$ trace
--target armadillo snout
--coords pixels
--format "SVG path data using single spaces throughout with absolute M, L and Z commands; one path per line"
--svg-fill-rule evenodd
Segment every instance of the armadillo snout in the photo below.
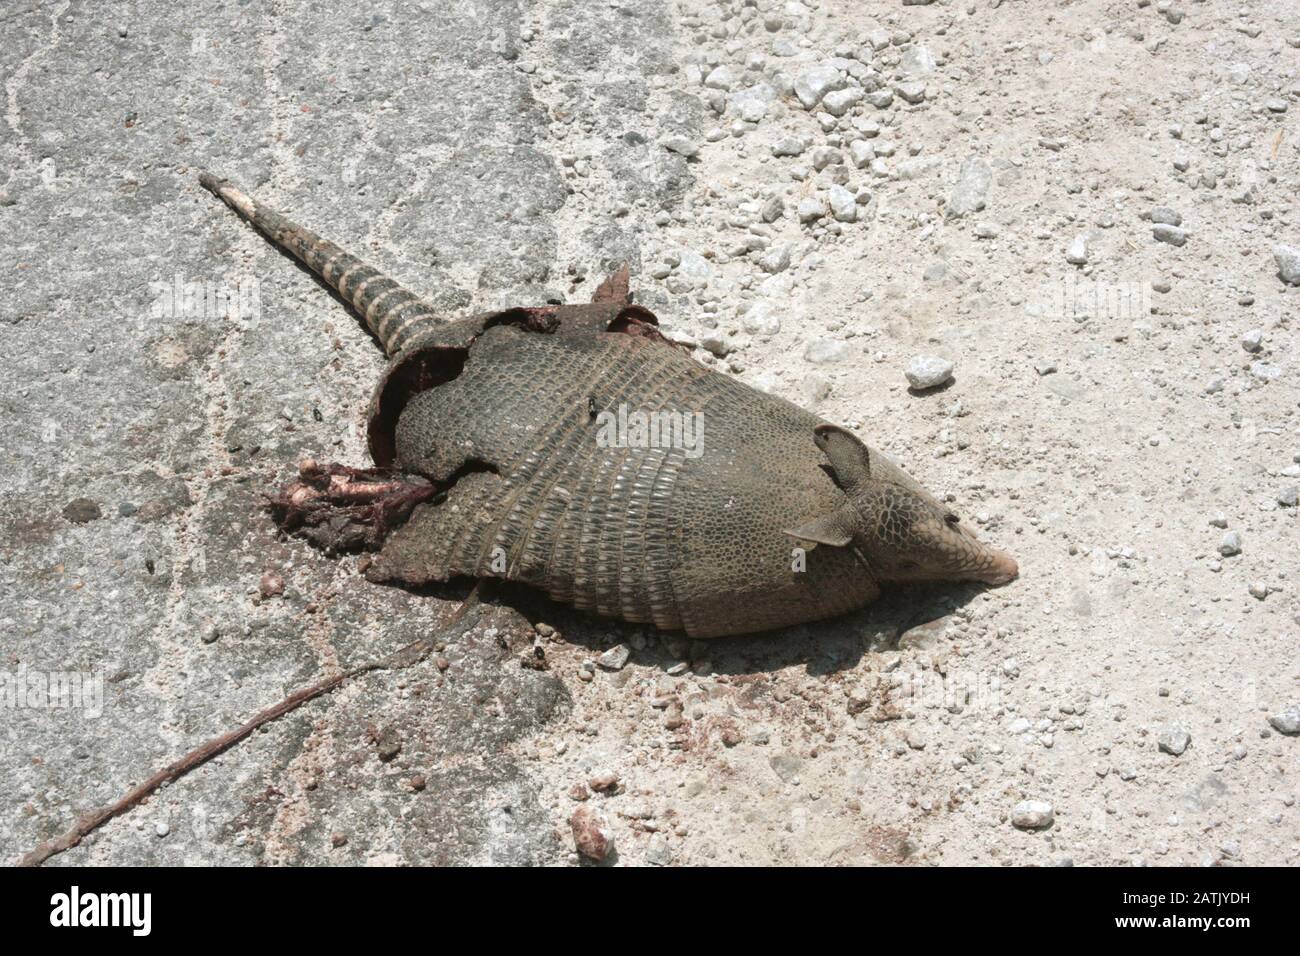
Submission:
M 971 577 L 975 579 L 994 586 L 1000 586 L 1009 583 L 1018 577 L 1019 570 L 1017 561 L 1008 553 L 994 549 L 988 548 L 991 562 L 987 569 Z

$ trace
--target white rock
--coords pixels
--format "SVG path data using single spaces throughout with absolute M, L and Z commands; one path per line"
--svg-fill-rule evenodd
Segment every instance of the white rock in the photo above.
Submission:
M 760 301 L 752 304 L 742 317 L 742 323 L 745 331 L 753 335 L 768 336 L 776 335 L 781 330 L 781 321 L 773 312 L 771 303 Z
M 987 196 L 992 180 L 992 169 L 980 156 L 971 155 L 964 160 L 960 169 L 957 180 L 945 209 L 945 218 L 950 220 L 962 217 L 985 208 Z
M 904 371 L 907 380 L 912 388 L 922 390 L 933 388 L 944 384 L 952 378 L 955 363 L 941 357 L 930 355 L 917 355 L 910 360 Z
M 824 170 L 827 166 L 842 164 L 843 158 L 842 153 L 837 149 L 829 147 L 819 147 L 813 151 L 812 161 L 813 167 L 818 172 Z
M 850 159 L 855 167 L 860 169 L 868 165 L 875 155 L 872 145 L 866 140 L 856 140 L 850 144 L 849 149 Z
M 831 185 L 829 192 L 829 202 L 832 214 L 837 221 L 844 222 L 852 222 L 856 220 L 857 214 L 857 205 L 855 195 L 842 185 Z
M 894 89 L 898 96 L 910 104 L 918 104 L 924 101 L 926 97 L 926 86 L 924 82 L 912 80 L 895 84 Z
M 933 72 L 938 64 L 931 50 L 923 44 L 918 44 L 905 53 L 899 63 L 899 70 L 908 77 L 920 77 Z
M 1012 822 L 1015 827 L 1026 830 L 1035 830 L 1044 828 L 1052 824 L 1054 817 L 1054 810 L 1051 804 L 1044 801 L 1026 800 L 1016 805 L 1012 813 Z
M 715 68 L 709 73 L 704 82 L 706 87 L 722 91 L 729 91 L 735 81 L 732 72 L 727 66 L 723 65 Z
M 617 671 L 623 669 L 630 657 L 630 650 L 626 645 L 618 644 L 601 654 L 597 659 L 597 665 L 606 670 Z
M 1088 235 L 1080 234 L 1071 241 L 1065 252 L 1066 261 L 1074 265 L 1085 265 L 1088 260 Z
M 759 266 L 766 272 L 770 274 L 776 274 L 784 271 L 789 268 L 791 259 L 789 245 L 781 244 L 770 249 L 759 258 Z
M 1163 223 L 1157 223 L 1152 228 L 1153 237 L 1161 242 L 1180 247 L 1186 243 L 1187 238 L 1186 231 L 1176 226 Z
M 795 80 L 794 91 L 796 97 L 804 108 L 810 110 L 817 106 L 828 92 L 845 88 L 847 81 L 843 74 L 832 66 L 823 64 L 806 71 Z
M 719 358 L 724 357 L 733 351 L 732 343 L 724 334 L 717 332 L 708 332 L 700 338 L 700 346 Z
M 1290 736 L 1300 735 L 1300 704 L 1293 704 L 1281 713 L 1269 717 L 1269 724 L 1280 733 Z
M 846 89 L 827 93 L 822 100 L 821 107 L 834 117 L 841 117 L 854 105 L 862 99 L 863 95 L 862 90 L 855 88 Z
M 1275 364 L 1261 361 L 1251 362 L 1250 369 L 1251 375 L 1260 380 L 1266 382 L 1275 380 L 1283 374 L 1282 368 Z
M 910 181 L 921 178 L 936 169 L 941 163 L 940 157 L 914 157 L 900 162 L 896 169 L 897 179 Z
M 732 93 L 729 98 L 730 110 L 740 119 L 747 122 L 758 123 L 765 118 L 770 107 L 777 100 L 777 92 L 773 87 L 765 83 L 761 83 L 744 90 Z
M 1158 750 L 1176 756 L 1183 754 L 1191 742 L 1190 733 L 1178 727 L 1168 727 L 1161 732 L 1158 738 Z
M 704 284 L 712 277 L 712 268 L 707 259 L 698 253 L 688 250 L 680 253 L 679 261 L 677 267 L 677 274 L 690 279 L 697 284 Z
M 1300 249 L 1283 244 L 1278 244 L 1273 247 L 1273 252 L 1279 275 L 1285 283 L 1292 285 L 1300 285 Z
M 810 224 L 826 216 L 826 207 L 822 200 L 810 197 L 800 201 L 797 208 L 797 216 L 801 223 Z
M 850 351 L 848 344 L 838 340 L 825 338 L 816 338 L 809 342 L 805 350 L 804 357 L 809 363 L 820 364 L 839 362 L 849 357 Z
M 661 143 L 665 149 L 683 156 L 689 159 L 697 155 L 699 151 L 699 145 L 682 136 L 674 136 L 665 139 Z

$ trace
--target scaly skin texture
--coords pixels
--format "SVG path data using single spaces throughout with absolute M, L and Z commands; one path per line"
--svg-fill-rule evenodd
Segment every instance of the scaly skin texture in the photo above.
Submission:
M 702 636 L 758 631 L 838 614 L 867 604 L 879 590 L 848 548 L 820 548 L 806 556 L 806 569 L 794 570 L 796 541 L 784 532 L 847 502 L 819 464 L 825 461 L 814 443 L 815 416 L 704 368 L 683 353 L 644 338 L 614 332 L 571 337 L 540 335 L 498 325 L 478 337 L 458 378 L 417 395 L 401 414 L 396 436 L 400 468 L 444 483 L 468 466 L 489 467 L 459 478 L 442 502 L 421 506 L 389 540 L 369 571 L 373 579 L 419 583 L 460 575 L 501 577 L 543 588 L 553 599 L 605 615 Z M 597 415 L 620 407 L 703 415 L 704 429 L 698 458 L 681 447 L 601 447 Z
M 437 321 L 435 310 L 389 278 L 331 242 L 290 221 L 277 212 L 255 201 L 231 182 L 202 172 L 199 178 L 203 186 L 252 223 L 274 243 L 292 254 L 328 283 L 356 310 L 389 356 L 394 356 L 409 342 Z
M 202 183 L 315 271 L 355 307 L 395 361 L 381 382 L 370 412 L 370 446 L 379 471 L 315 467 L 273 502 L 285 527 L 303 526 L 327 550 L 384 541 L 367 574 L 372 580 L 417 585 L 462 576 L 505 578 L 543 589 L 555 600 L 611 617 L 704 637 L 755 632 L 834 616 L 869 604 L 887 581 L 972 579 L 1002 585 L 1018 574 L 1014 559 L 977 541 L 952 512 L 888 459 L 846 432 L 787 402 L 701 366 L 658 334 L 652 314 L 629 304 L 625 269 L 602 285 L 591 305 L 520 309 L 440 323 L 420 300 L 327 241 L 255 202 L 229 183 L 204 175 Z M 611 443 L 606 420 L 620 414 L 671 414 L 703 425 L 697 435 Z

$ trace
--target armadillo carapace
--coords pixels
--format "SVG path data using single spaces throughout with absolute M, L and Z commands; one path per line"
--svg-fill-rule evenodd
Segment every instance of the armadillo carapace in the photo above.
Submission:
M 955 515 L 894 464 L 847 432 L 794 405 L 701 365 L 658 333 L 654 315 L 630 302 L 626 268 L 605 281 L 590 304 L 513 309 L 452 321 L 347 253 L 251 199 L 235 186 L 204 174 L 200 182 L 315 272 L 353 306 L 392 358 L 369 409 L 369 444 L 376 468 L 367 470 L 303 463 L 300 479 L 273 501 L 282 521 L 330 549 L 365 544 L 379 550 L 366 572 L 369 579 L 417 585 L 462 576 L 505 579 L 532 585 L 575 607 L 700 638 L 761 631 L 841 614 L 872 602 L 886 581 L 972 579 L 1000 585 L 1017 576 L 1013 558 L 977 541 Z

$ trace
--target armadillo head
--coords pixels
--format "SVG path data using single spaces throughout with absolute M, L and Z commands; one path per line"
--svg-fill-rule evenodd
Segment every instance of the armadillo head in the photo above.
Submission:
M 813 438 L 830 461 L 836 482 L 849 499 L 847 504 L 788 533 L 795 538 L 838 547 L 853 547 L 877 581 L 976 580 L 995 585 L 1007 584 L 1018 575 L 1018 565 L 1010 555 L 980 542 L 955 514 L 884 457 L 873 453 L 851 433 L 832 425 L 818 425 Z

